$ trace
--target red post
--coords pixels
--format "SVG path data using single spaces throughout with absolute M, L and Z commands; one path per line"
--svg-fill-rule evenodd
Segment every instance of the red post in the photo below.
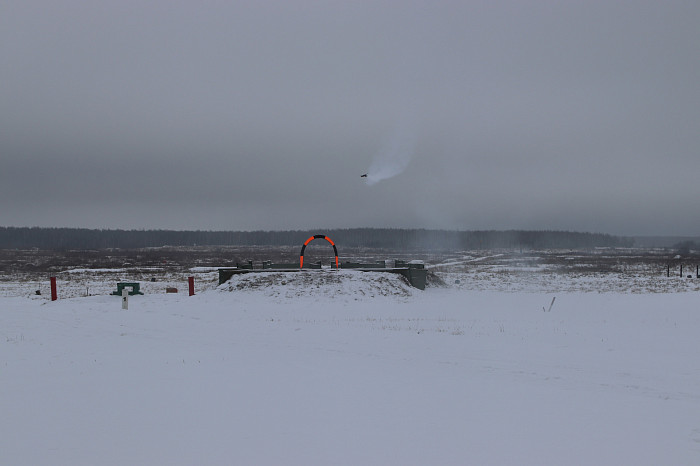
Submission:
M 56 277 L 50 277 L 51 289 L 51 301 L 53 301 L 57 300 L 57 294 Z
M 194 289 L 194 278 L 195 277 L 191 276 L 189 278 L 188 276 L 189 290 L 189 296 L 193 296 L 195 294 Z

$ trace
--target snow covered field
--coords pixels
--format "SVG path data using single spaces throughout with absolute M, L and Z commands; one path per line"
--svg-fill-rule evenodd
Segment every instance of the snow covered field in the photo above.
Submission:
M 143 283 L 147 295 L 130 297 L 128 310 L 122 310 L 120 298 L 103 294 L 114 288 L 114 272 L 81 270 L 73 273 L 100 294 L 84 291 L 84 282 L 74 288 L 56 302 L 27 292 L 46 283 L 5 283 L 0 308 L 0 464 L 102 465 L 119 464 L 401 464 L 583 464 L 700 465 L 700 317 L 696 279 L 638 278 L 643 282 L 590 276 L 503 273 L 496 270 L 442 275 L 451 287 L 414 290 L 394 275 L 323 271 L 238 277 L 217 288 L 211 271 L 199 270 L 197 295 L 188 297 L 183 283 L 178 294 L 156 293 L 156 284 Z

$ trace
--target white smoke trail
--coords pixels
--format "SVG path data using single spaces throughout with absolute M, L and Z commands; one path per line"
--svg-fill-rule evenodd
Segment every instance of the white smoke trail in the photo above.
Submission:
M 412 129 L 412 125 L 409 125 L 404 122 L 397 129 L 391 137 L 386 140 L 383 147 L 377 154 L 371 164 L 367 173 L 366 184 L 373 185 L 379 182 L 393 177 L 403 172 L 411 161 L 415 148 L 416 140 L 415 133 Z

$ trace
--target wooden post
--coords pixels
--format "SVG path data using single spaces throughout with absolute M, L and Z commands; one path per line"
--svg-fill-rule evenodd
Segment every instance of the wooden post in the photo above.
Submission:
M 128 296 L 129 298 L 128 290 L 125 286 L 122 290 L 122 309 L 127 310 L 128 310 Z
M 683 278 L 683 266 L 681 262 L 680 267 L 680 277 Z
M 667 264 L 667 277 L 670 277 L 670 264 Z
M 189 292 L 189 296 L 193 296 L 195 294 L 194 289 L 194 278 L 195 277 L 191 276 L 189 278 L 188 276 Z
M 57 292 L 56 277 L 50 277 L 51 289 L 51 301 L 53 301 L 57 300 Z

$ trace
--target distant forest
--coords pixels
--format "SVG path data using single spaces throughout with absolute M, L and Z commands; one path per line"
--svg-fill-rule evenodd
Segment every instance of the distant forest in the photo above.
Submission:
M 340 246 L 411 250 L 533 249 L 577 249 L 599 247 L 632 247 L 635 239 L 594 233 L 559 231 L 468 231 L 409 229 L 360 228 L 305 231 L 200 231 L 142 230 L 19 227 L 0 227 L 0 249 L 87 250 L 118 248 L 127 249 L 170 246 L 300 246 L 306 239 L 315 234 L 325 234 Z

